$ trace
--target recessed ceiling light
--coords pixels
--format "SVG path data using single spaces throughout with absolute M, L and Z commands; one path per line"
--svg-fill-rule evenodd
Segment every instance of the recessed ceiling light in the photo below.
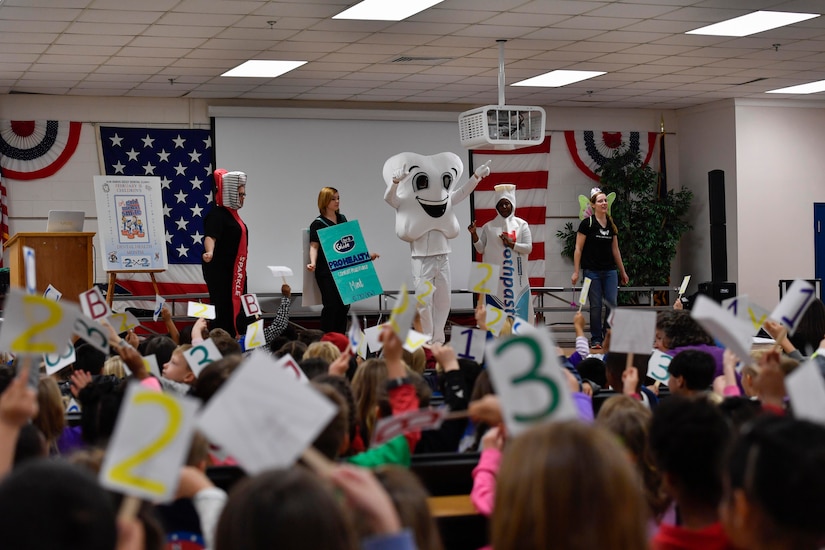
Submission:
M 226 77 L 255 77 L 274 78 L 290 71 L 307 63 L 306 61 L 257 60 L 249 60 L 226 72 L 220 75 Z
M 559 87 L 585 80 L 605 74 L 607 74 L 603 71 L 587 71 L 565 70 L 556 70 L 518 82 L 514 83 L 511 86 Z
M 783 88 L 767 91 L 764 93 L 775 93 L 798 94 L 810 94 L 825 91 L 825 80 L 824 80 L 814 82 Z
M 400 21 L 442 2 L 444 0 L 363 0 L 363 1 L 334 16 L 333 19 L 376 20 L 389 21 Z
M 749 14 L 686 32 L 686 34 L 692 34 L 741 37 L 792 24 L 817 17 L 820 14 L 767 11 L 758 11 Z

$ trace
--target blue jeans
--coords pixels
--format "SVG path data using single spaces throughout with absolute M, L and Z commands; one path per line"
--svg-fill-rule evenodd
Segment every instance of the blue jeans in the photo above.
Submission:
M 601 344 L 604 339 L 604 333 L 609 326 L 607 320 L 611 310 L 607 307 L 603 318 L 602 313 L 603 301 L 616 305 L 618 295 L 618 273 L 616 269 L 604 271 L 590 270 L 583 270 L 584 277 L 591 279 L 591 285 L 588 296 L 590 305 L 590 320 L 591 344 Z

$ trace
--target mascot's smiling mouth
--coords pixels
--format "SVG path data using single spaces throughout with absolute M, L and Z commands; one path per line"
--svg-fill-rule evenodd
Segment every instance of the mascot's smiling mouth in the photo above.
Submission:
M 416 197 L 416 199 L 421 206 L 428 215 L 434 218 L 438 218 L 445 214 L 447 207 L 447 199 L 440 201 L 429 201 Z

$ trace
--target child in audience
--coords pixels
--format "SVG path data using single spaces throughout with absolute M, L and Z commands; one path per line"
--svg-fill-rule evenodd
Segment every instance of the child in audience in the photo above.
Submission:
M 625 395 L 617 395 L 607 399 L 600 409 L 596 418 L 596 424 L 617 435 L 631 456 L 631 460 L 635 465 L 643 485 L 644 494 L 650 510 L 651 520 L 650 529 L 654 531 L 670 506 L 670 499 L 663 490 L 661 476 L 655 466 L 650 452 L 649 439 L 649 429 L 652 417 L 652 412 L 639 401 Z
M 58 442 L 67 426 L 64 406 L 59 387 L 53 378 L 46 376 L 41 376 L 38 385 L 38 391 L 37 395 L 39 407 L 38 415 L 33 420 L 34 425 L 41 431 L 46 440 L 50 455 L 59 455 Z
M 642 383 L 646 375 L 650 356 L 642 354 L 634 354 L 631 368 L 626 366 L 628 357 L 627 353 L 610 352 L 605 357 L 605 365 L 606 379 L 609 386 L 619 393 L 623 393 L 641 401 L 649 408 L 654 409 L 658 403 L 658 397 L 651 391 L 645 387 Z
M 620 444 L 613 435 L 601 429 L 576 421 L 546 423 L 535 426 L 512 440 L 504 454 L 498 479 L 492 523 L 492 547 L 497 550 L 544 550 L 549 548 L 582 549 L 638 550 L 646 547 L 646 524 L 648 513 L 637 475 Z
M 653 550 L 704 550 L 727 549 L 732 547 L 719 522 L 719 505 L 722 494 L 722 472 L 730 439 L 732 435 L 730 425 L 716 406 L 706 399 L 691 399 L 679 396 L 671 396 L 660 404 L 654 412 L 650 430 L 650 446 L 655 463 L 663 478 L 663 486 L 667 494 L 675 501 L 677 508 L 677 524 L 662 523 L 652 542 Z
M 401 522 L 402 526 L 411 530 L 415 538 L 417 550 L 443 550 L 443 546 L 436 522 L 430 512 L 427 499 L 429 495 L 417 476 L 409 470 L 398 466 L 389 465 L 377 468 L 374 472 L 376 477 L 390 497 Z
M 303 360 L 317 357 L 325 360 L 328 364 L 331 363 L 341 355 L 341 351 L 331 342 L 327 341 L 319 341 L 309 345 L 303 355 Z
M 186 360 L 184 353 L 194 346 L 187 344 L 176 347 L 169 362 L 162 365 L 162 375 L 160 382 L 163 389 L 179 395 L 187 395 L 190 391 L 192 386 L 198 378 L 191 369 Z
M 810 422 L 766 415 L 745 427 L 734 445 L 725 475 L 725 493 L 721 507 L 721 518 L 727 534 L 737 548 L 756 550 L 815 550 L 823 547 L 825 539 L 825 499 L 825 427 Z
M 668 368 L 670 376 L 668 384 L 671 393 L 675 395 L 694 396 L 700 394 L 707 394 L 711 388 L 716 368 L 715 361 L 711 355 L 703 351 L 688 349 L 676 355 L 670 363 Z
M 354 527 L 344 507 L 354 510 L 369 523 L 371 536 L 362 541 L 361 549 L 405 550 L 414 548 L 412 534 L 403 528 L 391 500 L 375 478 L 367 470 L 339 465 L 330 474 L 330 482 L 344 492 L 347 501 L 343 503 L 325 482 L 312 473 L 299 466 L 284 470 L 271 470 L 243 480 L 234 488 L 219 520 L 216 536 L 215 550 L 270 550 L 274 548 L 285 550 L 323 549 L 328 550 L 354 550 L 359 547 Z

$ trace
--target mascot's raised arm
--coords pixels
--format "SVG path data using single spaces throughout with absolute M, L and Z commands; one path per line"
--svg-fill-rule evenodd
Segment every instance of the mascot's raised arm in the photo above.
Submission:
M 445 343 L 444 328 L 449 315 L 451 299 L 451 285 L 449 261 L 450 240 L 458 236 L 460 229 L 453 207 L 468 197 L 474 191 L 480 180 L 490 174 L 489 161 L 476 169 L 474 174 L 462 185 L 457 184 L 464 170 L 462 161 L 455 153 L 447 152 L 427 156 L 409 152 L 396 154 L 387 160 L 383 168 L 383 177 L 387 187 L 384 195 L 385 201 L 396 210 L 396 233 L 399 238 L 410 243 L 412 269 L 418 310 L 420 317 L 422 331 L 431 336 L 431 342 Z

